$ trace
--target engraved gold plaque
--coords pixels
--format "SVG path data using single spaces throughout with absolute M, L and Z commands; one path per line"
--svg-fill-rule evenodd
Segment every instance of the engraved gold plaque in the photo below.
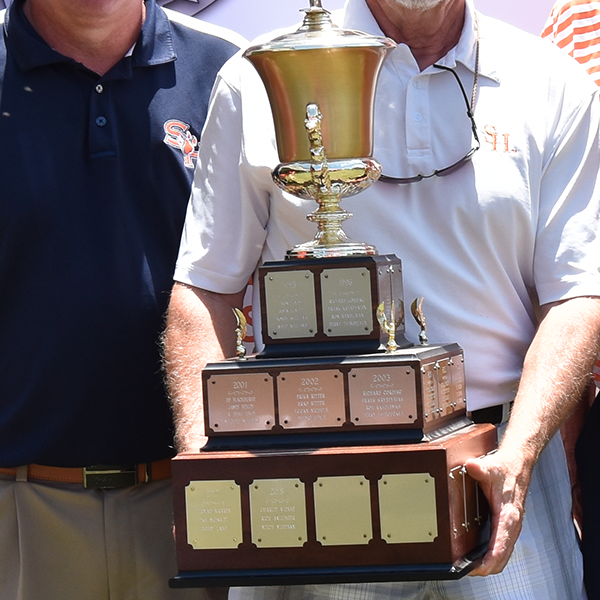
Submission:
M 313 338 L 317 332 L 317 318 L 314 276 L 312 272 L 307 270 L 286 270 L 267 273 L 264 280 L 267 315 L 267 326 L 269 335 L 277 339 L 300 338 Z
M 466 406 L 465 376 L 464 369 L 464 363 L 462 355 L 456 355 L 450 360 L 450 364 L 452 392 L 452 397 L 455 410 Z
M 384 475 L 379 482 L 379 494 L 381 529 L 382 538 L 388 543 L 406 543 L 433 542 L 438 535 L 436 498 L 435 491 L 435 479 L 427 473 L 408 473 L 400 474 Z
M 271 479 L 269 480 L 255 480 L 250 486 L 250 500 L 252 541 L 258 548 L 301 547 L 307 540 L 306 506 L 304 483 L 298 479 Z
M 321 275 L 321 287 L 323 322 L 324 331 L 326 335 L 335 336 L 351 336 L 364 335 L 373 331 L 373 316 L 370 274 L 367 268 L 324 269 Z
M 442 417 L 453 412 L 452 385 L 451 373 L 449 364 L 450 360 L 446 358 L 437 362 L 436 366 L 438 394 L 439 412 Z
M 216 549 L 236 549 L 242 541 L 241 499 L 240 488 L 233 480 L 216 480 L 214 481 L 191 481 L 185 489 L 185 499 L 187 526 L 187 541 L 195 550 Z
M 418 416 L 415 377 L 414 369 L 409 366 L 396 366 L 390 365 L 374 368 L 352 369 L 348 375 L 350 410 L 351 421 L 356 425 L 410 424 L 415 422 Z
M 316 528 L 318 541 L 325 546 L 350 545 L 366 545 L 373 538 L 372 525 L 370 491 L 369 481 L 363 476 L 339 476 L 337 477 L 319 477 L 314 485 Z
M 277 380 L 279 413 L 279 424 L 286 429 L 299 428 L 332 427 L 341 427 L 345 420 L 344 388 L 342 373 L 335 369 L 314 371 L 293 371 L 281 373 Z
M 434 363 L 430 363 L 422 366 L 421 368 L 423 412 L 424 412 L 424 419 L 426 423 L 439 418 L 439 410 L 437 390 L 437 377 Z
M 275 423 L 275 407 L 273 387 L 273 379 L 268 374 L 260 373 L 242 373 L 232 374 L 220 374 L 210 377 L 207 382 L 205 390 L 208 416 L 208 425 L 213 431 L 226 432 L 265 430 L 271 429 Z

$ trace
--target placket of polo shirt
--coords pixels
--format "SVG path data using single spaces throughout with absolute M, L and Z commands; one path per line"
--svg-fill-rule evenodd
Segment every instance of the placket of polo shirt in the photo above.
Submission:
M 430 92 L 429 86 L 430 74 L 421 73 L 412 77 L 407 87 L 406 110 L 405 118 L 407 146 L 407 155 L 410 163 L 416 168 L 416 172 L 422 171 L 426 172 L 430 161 L 426 161 L 426 157 L 431 157 L 433 153 L 432 148 L 432 138 Z
M 89 136 L 89 150 L 91 159 L 107 158 L 114 157 L 116 153 L 115 134 L 115 122 L 114 124 L 111 96 L 111 81 L 98 80 L 93 86 L 90 93 L 89 118 L 88 130 Z

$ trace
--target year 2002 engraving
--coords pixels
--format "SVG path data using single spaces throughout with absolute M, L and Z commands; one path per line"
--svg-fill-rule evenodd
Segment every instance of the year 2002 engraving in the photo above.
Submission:
M 285 428 L 341 427 L 345 419 L 344 391 L 342 374 L 336 369 L 323 370 L 283 372 L 279 376 L 277 382 L 280 424 Z

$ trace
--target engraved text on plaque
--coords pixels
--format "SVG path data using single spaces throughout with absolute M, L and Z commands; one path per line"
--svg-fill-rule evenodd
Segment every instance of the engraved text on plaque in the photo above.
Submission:
M 389 366 L 355 369 L 351 370 L 348 376 L 351 421 L 356 425 L 410 424 L 415 422 L 418 418 L 414 368 L 408 366 Z
M 267 315 L 267 327 L 270 336 L 277 339 L 300 338 L 313 338 L 317 332 L 317 319 L 314 277 L 313 273 L 307 270 L 288 270 L 268 272 L 264 280 Z
M 259 548 L 292 547 L 300 547 L 307 541 L 307 534 L 305 492 L 304 483 L 297 479 L 272 479 L 270 480 L 255 480 L 250 487 L 250 497 L 252 540 Z
M 370 274 L 367 268 L 361 268 L 325 269 L 321 275 L 321 285 L 323 324 L 325 334 L 335 336 L 355 336 L 368 334 L 373 331 L 373 318 Z
M 185 489 L 185 494 L 188 543 L 195 549 L 235 549 L 242 541 L 241 500 L 240 487 L 233 481 L 217 480 L 215 481 L 192 481 Z
M 342 374 L 336 369 L 315 371 L 293 371 L 281 373 L 277 382 L 278 390 L 279 422 L 285 428 L 340 427 L 345 420 L 344 391 Z
M 229 432 L 255 430 L 266 430 L 273 427 L 275 419 L 273 380 L 268 374 L 256 373 L 238 373 L 234 374 L 221 374 L 208 378 L 206 392 L 208 408 L 208 422 L 211 430 L 221 432 Z

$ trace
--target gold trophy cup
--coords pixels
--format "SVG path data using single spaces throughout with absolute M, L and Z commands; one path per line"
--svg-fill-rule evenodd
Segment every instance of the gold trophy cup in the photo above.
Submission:
M 376 181 L 382 170 L 372 156 L 374 91 L 384 57 L 395 45 L 391 40 L 335 27 L 319 0 L 312 0 L 300 30 L 244 52 L 264 81 L 273 114 L 280 162 L 272 177 L 285 192 L 317 201 L 318 209 L 307 217 L 319 228 L 314 239 L 289 249 L 284 260 L 264 263 L 254 281 L 260 292 L 263 351 L 246 357 L 242 343 L 245 327 L 244 313 L 236 311 L 237 358 L 206 365 L 202 373 L 205 432 L 209 441 L 200 452 L 179 455 L 173 462 L 175 522 L 179 575 L 170 582 L 175 587 L 340 583 L 460 578 L 467 573 L 488 546 L 488 507 L 476 482 L 469 477 L 464 466 L 469 457 L 485 455 L 497 446 L 493 425 L 473 425 L 466 417 L 463 350 L 456 344 L 428 344 L 422 297 L 410 308 L 421 329 L 418 347 L 406 340 L 401 260 L 394 255 L 379 255 L 373 245 L 349 240 L 340 225 L 352 215 L 339 207 L 341 198 L 357 194 Z
M 380 177 L 382 167 L 372 158 L 373 144 L 373 107 L 377 79 L 387 52 L 397 46 L 392 40 L 338 28 L 332 24 L 329 12 L 322 8 L 320 0 L 311 0 L 302 27 L 292 34 L 281 36 L 263 45 L 251 47 L 244 54 L 257 70 L 266 88 L 273 113 L 280 163 L 273 173 L 273 179 L 284 190 L 299 197 L 317 200 L 318 209 L 306 217 L 317 224 L 318 230 L 314 239 L 288 250 L 286 259 L 360 256 L 377 254 L 376 248 L 366 243 L 348 240 L 340 224 L 353 215 L 340 207 L 341 198 L 357 194 L 368 187 Z

